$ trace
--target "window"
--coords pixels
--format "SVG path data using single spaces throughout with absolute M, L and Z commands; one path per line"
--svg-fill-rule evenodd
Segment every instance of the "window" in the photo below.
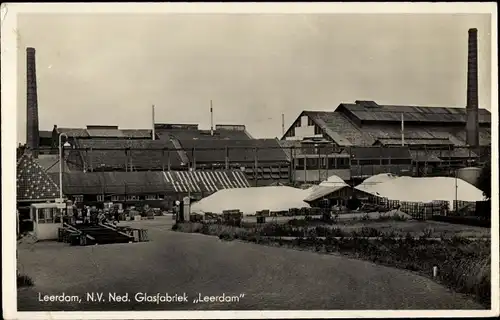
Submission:
M 53 208 L 44 208 L 42 209 L 38 209 L 38 223 L 53 223 L 54 221 L 54 215 Z
M 349 167 L 349 159 L 347 158 L 337 158 L 337 168 L 340 169 L 348 169 Z
M 312 119 L 308 117 L 308 126 L 312 126 L 315 125 Z
M 407 165 L 411 164 L 411 159 L 391 159 L 391 164 L 400 165 Z
M 154 200 L 158 199 L 158 196 L 156 195 L 146 195 L 145 198 L 145 200 Z
M 337 167 L 336 164 L 335 158 L 328 158 L 328 168 L 331 169 L 335 169 Z
M 295 169 L 304 169 L 304 159 L 300 158 L 296 158 L 295 161 Z
M 366 160 L 358 160 L 359 165 L 363 166 L 372 165 L 380 164 L 380 160 L 368 160 L 364 159 Z
M 318 169 L 318 158 L 307 158 L 306 161 L 307 169 L 310 170 Z
M 316 125 L 314 125 L 314 133 L 315 135 L 320 134 L 322 134 L 322 131 L 320 127 Z
M 38 223 L 45 223 L 45 209 L 38 209 L 37 213 L 38 215 Z
M 111 197 L 111 201 L 124 201 L 125 199 L 125 197 L 120 195 L 114 195 L 112 196 Z
M 77 203 L 79 202 L 83 202 L 83 195 L 77 195 L 75 196 L 74 197 L 74 202 Z
M 329 165 L 328 162 L 329 159 L 325 157 L 321 157 L 320 161 L 320 165 L 322 169 L 326 169 L 328 166 Z
M 130 200 L 138 200 L 138 197 L 134 195 L 130 195 L 125 199 Z
M 104 195 L 97 195 L 97 201 L 102 202 L 104 201 Z

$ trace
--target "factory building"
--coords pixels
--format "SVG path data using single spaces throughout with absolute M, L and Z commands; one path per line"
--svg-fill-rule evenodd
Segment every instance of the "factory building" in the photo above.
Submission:
M 483 161 L 488 157 L 491 143 L 491 112 L 478 106 L 477 30 L 472 28 L 469 32 L 468 55 L 467 98 L 466 107 L 438 107 L 380 104 L 374 101 L 356 101 L 352 103 L 342 103 L 331 111 L 303 111 L 285 132 L 280 145 L 295 151 L 288 154 L 291 159 L 294 175 L 304 182 L 325 180 L 317 173 L 328 170 L 345 180 L 364 177 L 380 173 L 423 175 L 430 174 L 435 169 L 445 166 L 452 169 Z M 344 168 L 346 160 L 349 164 Z
M 17 157 L 24 164 L 27 160 L 40 171 L 24 170 L 22 165 L 18 165 L 18 203 L 31 203 L 40 200 L 40 196 L 32 192 L 25 192 L 19 188 L 33 182 L 32 190 L 47 187 L 43 185 L 37 186 L 39 180 L 36 172 L 42 171 L 46 181 L 53 181 L 59 187 L 59 172 L 62 171 L 63 194 L 74 202 L 101 203 L 112 201 L 131 203 L 139 201 L 156 201 L 171 202 L 186 195 L 196 198 L 204 197 L 223 188 L 237 188 L 276 183 L 289 182 L 289 169 L 287 156 L 281 149 L 277 139 L 254 139 L 243 125 L 217 125 L 209 130 L 200 130 L 196 124 L 180 124 L 156 123 L 153 115 L 152 127 L 148 129 L 125 129 L 112 125 L 88 125 L 83 128 L 70 128 L 54 125 L 51 131 L 39 130 L 35 48 L 27 48 L 27 144 L 18 148 Z M 55 202 L 60 194 L 52 194 L 50 198 L 43 201 Z M 62 163 L 60 163 L 59 138 L 62 145 Z

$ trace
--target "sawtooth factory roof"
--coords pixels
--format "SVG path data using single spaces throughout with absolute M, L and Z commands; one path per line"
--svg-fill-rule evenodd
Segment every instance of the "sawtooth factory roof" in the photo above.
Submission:
M 401 143 L 401 115 L 404 119 L 404 135 L 406 144 L 435 144 L 461 146 L 466 146 L 465 128 L 466 108 L 449 108 L 409 106 L 379 105 L 372 101 L 356 101 L 355 105 L 342 103 L 335 111 L 303 111 L 299 117 L 306 115 L 327 135 L 336 143 L 341 146 L 367 146 L 376 144 L 389 145 L 396 145 Z M 480 145 L 487 145 L 491 143 L 491 113 L 485 109 L 479 109 L 479 139 Z

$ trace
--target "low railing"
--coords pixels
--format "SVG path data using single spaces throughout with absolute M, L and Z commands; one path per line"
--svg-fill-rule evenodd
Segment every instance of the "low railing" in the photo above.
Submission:
M 65 223 L 64 223 L 62 228 L 58 228 L 58 240 L 59 242 L 70 243 L 78 242 L 78 244 L 83 245 L 87 244 L 87 239 L 88 239 L 94 242 L 95 238 L 89 235 L 84 233 L 73 226 L 69 224 Z M 73 242 L 73 236 L 75 240 Z
M 145 242 L 149 241 L 148 230 L 146 229 L 133 228 L 126 226 L 120 227 L 116 226 L 118 227 L 114 227 L 116 231 L 120 232 L 120 233 L 125 235 L 134 239 L 134 242 Z
M 116 227 L 110 224 L 104 223 L 100 223 L 99 226 L 112 230 L 122 235 L 127 237 L 131 238 L 134 236 L 131 236 L 131 235 L 121 231 Z

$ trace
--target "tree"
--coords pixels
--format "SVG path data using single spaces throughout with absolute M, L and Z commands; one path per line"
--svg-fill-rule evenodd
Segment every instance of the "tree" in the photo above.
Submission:
M 484 196 L 488 198 L 489 200 L 491 197 L 491 160 L 489 160 L 482 169 L 481 173 L 478 180 L 478 185 L 479 189 L 483 191 Z

